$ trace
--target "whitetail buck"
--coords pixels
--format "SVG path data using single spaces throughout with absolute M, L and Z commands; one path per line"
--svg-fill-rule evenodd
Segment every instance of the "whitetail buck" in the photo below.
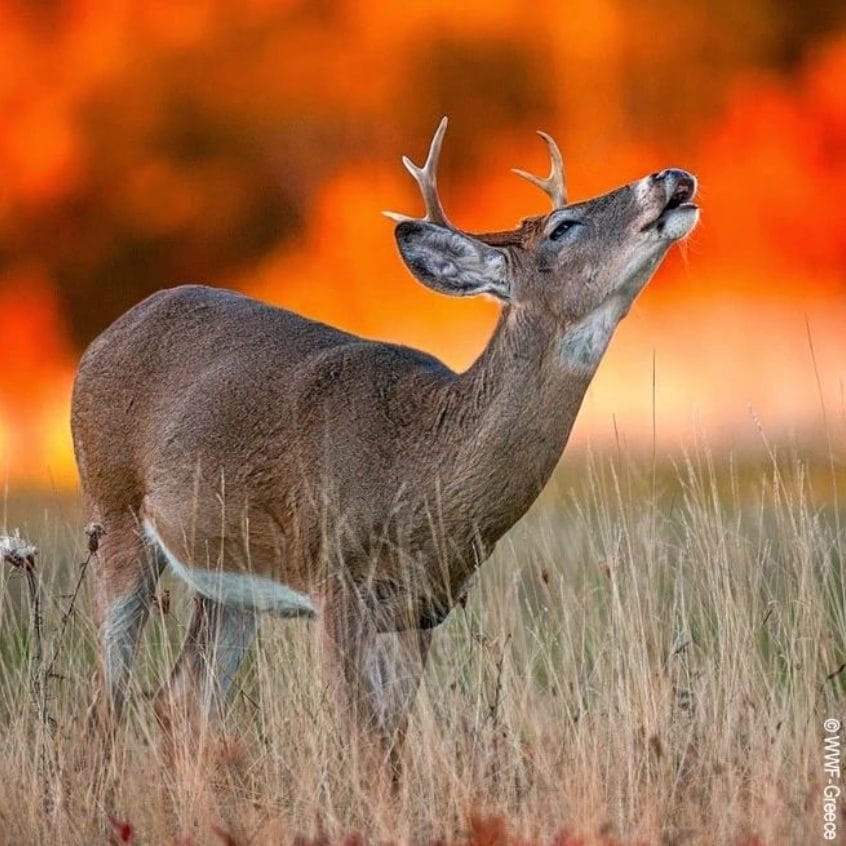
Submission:
M 136 647 L 160 571 L 167 565 L 199 596 L 188 636 L 156 708 L 164 713 L 178 701 L 193 701 L 207 715 L 218 708 L 255 634 L 259 612 L 316 618 L 325 635 L 325 654 L 335 670 L 342 703 L 395 761 L 428 651 L 431 633 L 467 591 L 469 578 L 536 499 L 559 461 L 584 395 L 616 327 L 673 243 L 688 234 L 697 222 L 694 176 L 680 170 L 662 170 L 590 201 L 568 205 L 560 151 L 547 135 L 553 170 L 545 180 L 517 171 L 548 192 L 554 209 L 546 215 L 525 219 L 516 230 L 472 236 L 449 223 L 437 194 L 436 169 L 447 119 L 438 127 L 423 169 L 403 160 L 423 191 L 425 218 L 395 217 L 398 248 L 409 270 L 426 286 L 449 295 L 489 294 L 503 302 L 502 314 L 488 346 L 469 370 L 457 375 L 435 358 L 411 348 L 370 341 L 228 291 L 192 285 L 159 292 L 129 311 L 94 341 L 82 358 L 74 389 L 72 423 L 77 461 L 91 518 L 103 525 L 97 599 L 105 681 L 114 715 L 120 712 Z

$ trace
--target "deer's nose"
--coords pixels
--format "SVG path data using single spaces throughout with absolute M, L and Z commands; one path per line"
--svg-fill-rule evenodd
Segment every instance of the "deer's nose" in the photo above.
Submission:
M 690 187 L 694 187 L 696 181 L 694 176 L 685 170 L 674 168 L 668 168 L 652 174 L 652 179 L 657 182 L 665 182 L 675 187 L 679 185 L 686 185 Z
M 686 171 L 674 168 L 668 168 L 652 174 L 652 181 L 663 187 L 668 201 L 685 202 L 693 197 L 696 191 L 696 180 L 694 176 Z

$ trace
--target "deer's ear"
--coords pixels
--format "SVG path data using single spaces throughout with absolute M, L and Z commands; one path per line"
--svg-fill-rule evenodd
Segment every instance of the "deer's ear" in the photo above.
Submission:
M 506 256 L 504 252 L 473 237 L 449 228 L 424 221 L 404 221 L 397 226 L 395 234 L 400 252 L 408 268 L 420 282 L 439 292 L 455 296 L 466 296 L 489 293 L 502 300 L 508 300 L 510 296 Z

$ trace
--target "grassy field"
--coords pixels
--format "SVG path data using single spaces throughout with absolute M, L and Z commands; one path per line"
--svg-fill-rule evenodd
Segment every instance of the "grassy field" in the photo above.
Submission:
M 101 778 L 83 732 L 95 657 L 89 567 L 71 616 L 65 616 L 86 552 L 81 509 L 74 500 L 6 497 L 5 531 L 18 526 L 38 547 L 44 655 L 36 660 L 25 578 L 8 567 L 0 613 L 0 841 L 11 843 L 88 843 L 130 837 L 134 843 L 280 843 L 301 837 L 335 842 L 356 831 L 369 841 L 506 843 L 510 837 L 532 842 L 585 843 L 808 843 L 822 838 L 825 718 L 846 719 L 846 603 L 843 468 L 808 449 L 766 449 L 742 461 L 702 451 L 659 463 L 622 454 L 570 456 L 529 516 L 505 538 L 481 573 L 467 609 L 454 611 L 435 637 L 434 655 L 415 712 L 406 750 L 407 774 L 397 800 L 376 797 L 350 749 L 348 729 L 335 713 L 328 681 L 318 670 L 320 645 L 308 623 L 267 622 L 244 673 L 225 730 L 167 760 L 146 692 L 162 678 L 186 624 L 191 599 L 170 581 L 170 613 L 157 612 L 148 628 L 128 721 L 119 735 L 110 778 Z

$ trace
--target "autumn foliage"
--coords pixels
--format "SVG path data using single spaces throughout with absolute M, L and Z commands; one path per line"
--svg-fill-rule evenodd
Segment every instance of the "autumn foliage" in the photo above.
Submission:
M 426 347 L 460 368 L 477 354 L 495 317 L 491 304 L 449 302 L 413 284 L 398 263 L 383 207 L 415 212 L 419 202 L 398 161 L 403 151 L 419 157 L 440 114 L 451 115 L 441 188 L 452 217 L 472 230 L 503 226 L 544 209 L 542 197 L 508 173 L 512 165 L 542 170 L 544 150 L 532 133 L 539 126 L 556 134 L 565 152 L 575 197 L 587 196 L 669 164 L 690 167 L 700 178 L 703 222 L 684 255 L 674 255 L 624 331 L 589 401 L 580 436 L 608 434 L 611 415 L 635 437 L 650 408 L 651 355 L 656 351 L 663 432 L 674 436 L 690 424 L 692 409 L 708 409 L 713 423 L 735 432 L 751 402 L 773 425 L 813 423 L 816 403 L 803 314 L 807 316 L 820 353 L 823 383 L 836 395 L 838 374 L 827 364 L 844 352 L 846 237 L 846 42 L 836 4 L 812 3 L 778 10 L 766 3 L 540 2 L 528 13 L 518 0 L 473 4 L 459 10 L 448 0 L 415 3 L 188 0 L 119 3 L 67 0 L 37 4 L 0 0 L 0 313 L 3 321 L 0 375 L 0 465 L 16 482 L 68 484 L 74 480 L 66 418 L 70 380 L 80 348 L 123 310 L 157 288 L 188 281 L 235 286 L 359 332 Z

